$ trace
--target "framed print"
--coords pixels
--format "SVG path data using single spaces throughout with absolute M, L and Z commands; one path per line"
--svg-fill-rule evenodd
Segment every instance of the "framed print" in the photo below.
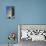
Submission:
M 46 25 L 33 25 L 29 24 L 31 25 L 24 24 L 20 24 L 19 26 L 18 24 L 18 33 L 20 33 L 19 38 L 21 40 L 25 40 L 38 41 L 46 41 Z

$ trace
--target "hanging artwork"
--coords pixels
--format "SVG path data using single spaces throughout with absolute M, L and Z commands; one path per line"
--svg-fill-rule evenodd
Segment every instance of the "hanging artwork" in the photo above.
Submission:
M 16 37 L 16 33 L 12 32 L 8 35 L 8 37 L 9 43 L 8 41 L 8 46 L 10 46 L 10 41 L 12 41 L 11 45 L 12 43 L 12 45 L 15 44 Z
M 24 40 L 24 39 L 28 40 L 37 41 L 46 41 L 46 25 L 29 25 L 31 24 L 27 25 L 26 24 L 22 25 L 24 24 L 20 25 L 22 24 L 18 25 L 19 32 L 18 33 L 20 32 L 20 40 Z M 20 28 L 20 29 L 19 30 L 19 28 Z
M 8 18 L 8 19 L 12 19 L 15 18 L 15 10 L 14 6 L 7 6 L 6 9 L 7 14 Z

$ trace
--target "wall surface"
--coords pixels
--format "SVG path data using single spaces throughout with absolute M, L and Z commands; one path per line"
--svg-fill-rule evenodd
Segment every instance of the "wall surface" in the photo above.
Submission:
M 17 29 L 17 25 L 20 24 L 46 24 L 46 0 L 0 0 L 0 44 L 7 44 L 8 43 L 8 39 L 7 39 L 9 32 L 16 32 L 17 35 L 18 30 Z M 12 6 L 13 4 L 15 7 L 15 19 L 11 20 L 7 19 L 6 10 L 7 5 L 8 6 Z M 17 44 L 17 40 L 16 38 L 16 42 Z

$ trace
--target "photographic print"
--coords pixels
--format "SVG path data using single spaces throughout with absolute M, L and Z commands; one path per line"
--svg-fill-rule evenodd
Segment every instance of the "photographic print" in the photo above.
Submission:
M 20 44 L 20 46 L 22 46 L 29 44 L 29 46 L 31 46 L 31 42 L 37 42 L 37 43 L 41 41 L 41 42 L 46 41 L 46 25 L 37 25 L 25 24 L 22 24 L 18 25 L 18 33 L 19 35 L 18 36 Z M 26 44 L 26 43 L 27 43 L 28 44 Z

